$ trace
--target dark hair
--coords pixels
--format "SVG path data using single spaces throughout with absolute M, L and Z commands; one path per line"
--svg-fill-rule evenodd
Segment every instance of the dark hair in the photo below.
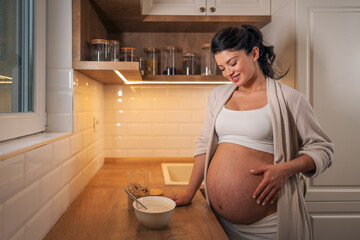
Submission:
M 276 56 L 273 46 L 265 46 L 263 42 L 263 35 L 259 29 L 253 26 L 249 25 L 243 25 L 240 27 L 232 27 L 226 28 L 217 33 L 213 38 L 211 44 L 211 50 L 214 55 L 222 51 L 227 50 L 244 50 L 248 56 L 252 51 L 255 46 L 259 48 L 259 55 L 258 62 L 261 69 L 265 76 L 275 79 L 280 79 L 287 74 L 288 70 L 283 74 L 279 73 L 279 71 L 273 66 Z

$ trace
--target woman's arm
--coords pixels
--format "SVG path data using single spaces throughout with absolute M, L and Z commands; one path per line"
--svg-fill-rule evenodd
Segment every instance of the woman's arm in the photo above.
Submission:
M 253 198 L 256 199 L 258 205 L 264 205 L 270 202 L 272 204 L 276 200 L 279 195 L 281 189 L 289 178 L 294 175 L 301 172 L 307 172 L 314 171 L 316 167 L 315 163 L 311 157 L 307 155 L 303 155 L 291 161 L 275 165 L 269 165 L 256 169 L 249 171 L 255 175 L 264 175 L 262 180 L 256 189 L 253 194 Z
M 189 182 L 187 189 L 185 192 L 179 195 L 174 195 L 170 197 L 170 198 L 174 200 L 177 206 L 185 205 L 190 204 L 197 191 L 202 183 L 204 176 L 205 162 L 206 154 L 203 154 L 195 156 L 194 160 L 194 164 Z

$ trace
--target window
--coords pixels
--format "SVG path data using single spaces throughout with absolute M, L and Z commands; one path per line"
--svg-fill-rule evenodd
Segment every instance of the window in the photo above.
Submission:
M 46 130 L 45 129 L 45 50 L 46 46 L 45 29 L 46 15 L 45 0 L 0 0 L 0 103 L 0 141 L 6 140 Z

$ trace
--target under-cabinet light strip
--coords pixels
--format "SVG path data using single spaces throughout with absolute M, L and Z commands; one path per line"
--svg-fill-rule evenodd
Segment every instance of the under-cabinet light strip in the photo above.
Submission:
M 128 85 L 135 84 L 218 84 L 216 85 L 223 84 L 229 84 L 232 82 L 218 81 L 128 81 L 118 70 L 114 70 L 115 73 L 122 79 L 125 84 L 130 84 Z
M 12 81 L 10 81 L 0 80 L 0 84 L 12 84 Z
M 13 78 L 12 77 L 8 77 L 6 76 L 0 75 L 0 79 L 5 79 L 12 80 Z

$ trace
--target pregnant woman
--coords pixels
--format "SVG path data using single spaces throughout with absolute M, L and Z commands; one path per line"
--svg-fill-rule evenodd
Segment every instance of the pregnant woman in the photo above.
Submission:
M 316 177 L 332 164 L 333 156 L 333 144 L 326 134 L 321 128 L 310 105 L 302 94 L 293 89 L 274 80 L 282 78 L 273 67 L 275 56 L 273 46 L 264 46 L 262 33 L 254 26 L 244 25 L 243 26 L 224 29 L 214 36 L 211 46 L 217 64 L 223 75 L 234 84 L 218 86 L 209 94 L 206 119 L 200 136 L 197 141 L 194 166 L 190 181 L 186 192 L 172 197 L 178 206 L 189 204 L 204 179 L 206 198 L 217 216 L 229 239 L 257 239 L 306 240 L 312 237 L 310 221 L 306 208 L 300 182 L 300 173 L 308 177 Z

